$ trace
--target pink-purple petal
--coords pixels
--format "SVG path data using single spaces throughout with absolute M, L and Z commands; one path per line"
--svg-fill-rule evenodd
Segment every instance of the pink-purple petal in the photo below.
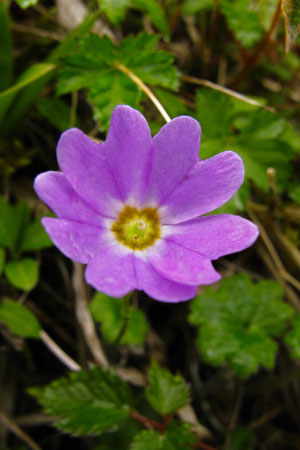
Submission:
M 152 200 L 160 204 L 184 179 L 198 160 L 201 130 L 198 122 L 189 116 L 179 116 L 163 126 L 159 132 L 153 137 L 153 161 L 149 189 L 147 196 L 150 202 Z
M 140 112 L 126 105 L 117 106 L 112 115 L 108 135 L 105 144 L 107 151 L 107 156 L 109 165 L 119 190 L 123 199 L 133 198 L 137 203 L 143 200 L 148 183 L 151 165 L 152 153 L 151 133 L 147 121 Z
M 134 257 L 133 252 L 122 252 L 118 245 L 113 247 L 108 247 L 101 252 L 89 262 L 85 274 L 86 281 L 96 289 L 112 297 L 122 297 L 137 287 L 134 265 Z
M 34 183 L 34 187 L 37 194 L 44 203 L 60 218 L 78 221 L 92 225 L 102 225 L 102 218 L 100 214 L 86 203 L 74 190 L 63 173 L 59 172 L 49 171 L 41 174 L 36 177 Z
M 188 178 L 182 183 L 164 200 L 163 205 L 166 207 L 164 213 L 164 224 L 174 224 L 186 221 L 214 210 L 222 205 L 230 199 L 238 189 L 242 183 L 244 178 L 244 165 L 239 155 L 234 152 L 227 151 L 205 160 L 199 161 L 190 173 Z
M 188 249 L 194 250 L 211 259 L 217 259 L 222 256 L 244 250 L 253 244 L 257 238 L 259 233 L 257 226 L 248 220 L 238 216 L 227 214 L 223 215 L 208 216 L 194 219 L 180 224 L 168 226 L 168 234 L 165 239 L 183 246 Z
M 185 248 L 181 245 L 165 239 L 161 245 L 150 248 L 148 252 L 149 261 L 161 275 L 176 282 L 191 285 L 205 285 L 213 283 L 219 280 L 221 276 L 214 268 L 208 258 L 193 250 Z
M 58 143 L 57 150 L 57 157 L 59 166 L 74 189 L 86 202 L 99 212 L 108 217 L 115 217 L 116 210 L 122 199 L 121 194 L 118 190 L 110 168 L 107 163 L 106 156 L 106 152 L 104 144 L 97 144 L 78 129 L 74 128 L 63 133 Z
M 144 291 L 151 297 L 157 300 L 170 303 L 175 303 L 188 300 L 194 297 L 197 291 L 197 287 L 175 282 L 163 276 L 149 263 L 147 259 L 136 256 L 134 261 L 137 280 L 139 285 L 139 289 Z
M 42 219 L 42 223 L 46 231 L 55 245 L 63 254 L 77 262 L 84 263 L 88 263 L 107 243 L 105 235 L 105 230 L 99 227 L 74 221 L 46 217 Z

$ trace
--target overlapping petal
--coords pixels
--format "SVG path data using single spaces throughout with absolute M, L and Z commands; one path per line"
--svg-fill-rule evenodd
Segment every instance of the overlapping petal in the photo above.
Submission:
M 147 121 L 141 113 L 134 109 L 125 105 L 117 106 L 112 115 L 107 139 L 105 144 L 109 166 L 122 199 L 125 200 L 132 198 L 137 202 L 143 201 L 148 184 L 152 160 L 152 142 L 151 133 Z
M 190 173 L 187 179 L 183 182 L 166 198 L 162 204 L 164 207 L 164 223 L 169 224 L 174 224 L 189 220 L 214 210 L 222 205 L 231 198 L 243 182 L 244 176 L 244 165 L 239 155 L 234 152 L 227 151 L 205 160 L 199 161 Z
M 105 249 L 89 262 L 86 271 L 85 276 L 88 283 L 98 290 L 105 293 L 110 296 L 117 297 L 121 297 L 138 287 L 135 274 L 134 261 L 134 255 L 132 251 L 126 251 L 126 248 L 122 249 L 117 245 Z
M 153 200 L 159 204 L 181 183 L 198 160 L 201 130 L 198 122 L 189 116 L 179 116 L 163 126 L 159 132 L 153 137 L 153 159 L 148 196 L 149 201 Z
M 83 263 L 87 263 L 99 252 L 108 245 L 106 230 L 97 226 L 91 225 L 69 220 L 50 218 L 46 217 L 42 219 L 42 223 L 54 244 L 58 247 L 63 254 L 77 262 Z
M 155 246 L 149 249 L 148 254 L 149 261 L 161 275 L 176 282 L 191 285 L 204 285 L 213 283 L 219 280 L 222 276 L 217 272 L 216 272 L 209 259 L 196 251 L 191 249 L 188 249 L 177 243 L 165 239 L 159 246 Z
M 49 171 L 41 174 L 35 178 L 34 185 L 36 192 L 41 199 L 59 218 L 73 220 L 88 224 L 102 226 L 102 216 L 82 199 L 75 191 L 67 180 L 64 174 L 60 172 Z
M 196 295 L 197 290 L 197 286 L 190 286 L 186 284 L 178 283 L 167 278 L 160 274 L 146 258 L 136 256 L 134 261 L 135 267 L 135 272 L 139 289 L 144 291 L 151 297 L 160 301 L 174 303 L 181 301 L 189 300 Z
M 226 214 L 221 215 L 208 216 L 197 218 L 183 223 L 168 226 L 168 233 L 164 239 L 171 241 L 184 247 L 198 252 L 212 260 L 217 259 L 222 256 L 244 250 L 254 243 L 258 236 L 259 232 L 257 226 L 248 220 L 238 216 Z
M 63 133 L 58 143 L 57 150 L 57 158 L 60 167 L 69 182 L 77 193 L 90 205 L 105 216 L 114 218 L 122 202 L 121 194 L 118 190 L 114 178 L 106 159 L 106 153 L 104 144 L 97 144 L 78 129 L 74 128 Z

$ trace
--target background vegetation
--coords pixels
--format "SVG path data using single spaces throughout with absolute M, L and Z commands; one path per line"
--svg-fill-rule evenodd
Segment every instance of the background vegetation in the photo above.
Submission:
M 300 89 L 299 0 L 214 0 L 56 0 L 0 0 L 0 296 L 0 449 L 9 449 L 172 450 L 199 448 L 205 450 L 300 449 L 300 401 L 300 343 L 299 258 L 300 185 L 296 175 L 299 169 Z M 250 250 L 221 259 L 215 265 L 225 278 L 217 285 L 199 290 L 198 296 L 190 302 L 175 305 L 161 303 L 136 293 L 130 298 L 112 299 L 85 286 L 82 267 L 68 260 L 54 248 L 40 223 L 40 216 L 51 214 L 35 195 L 32 186 L 33 178 L 44 170 L 56 170 L 55 146 L 61 132 L 76 125 L 95 139 L 105 139 L 111 113 L 116 105 L 126 103 L 144 112 L 154 134 L 164 123 L 165 110 L 171 117 L 188 114 L 200 121 L 202 128 L 201 157 L 205 159 L 224 150 L 234 150 L 242 156 L 246 169 L 246 181 L 234 198 L 217 211 L 239 214 L 249 218 L 260 227 L 260 238 Z

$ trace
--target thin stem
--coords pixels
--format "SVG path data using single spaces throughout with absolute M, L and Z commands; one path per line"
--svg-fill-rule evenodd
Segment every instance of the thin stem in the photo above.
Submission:
M 60 42 L 64 41 L 64 36 L 54 32 L 50 32 L 45 30 L 36 28 L 31 26 L 26 26 L 19 24 L 14 23 L 10 25 L 12 29 L 18 32 L 30 34 L 40 37 L 43 37 Z
M 291 275 L 287 272 L 274 246 L 265 229 L 254 212 L 248 206 L 248 213 L 252 221 L 255 222 L 259 229 L 261 237 L 277 269 L 279 275 L 286 281 L 293 285 L 296 289 L 300 290 L 300 284 L 298 280 L 297 280 Z
M 33 450 L 42 450 L 40 446 L 26 433 L 10 418 L 0 411 L 0 422 L 8 429 L 16 435 L 23 441 Z
M 170 122 L 171 120 L 170 116 L 168 114 L 157 98 L 143 81 L 138 77 L 129 69 L 123 65 L 118 63 L 119 62 L 115 62 L 114 66 L 120 70 L 120 71 L 124 73 L 143 91 L 149 98 L 156 107 L 161 114 L 165 120 L 166 122 Z
M 64 352 L 53 340 L 43 329 L 40 333 L 40 337 L 41 339 L 51 352 L 67 367 L 71 370 L 74 371 L 80 371 L 81 369 L 80 365 Z
M 254 106 L 256 106 L 273 113 L 276 113 L 276 111 L 273 107 L 266 106 L 261 103 L 242 94 L 234 91 L 230 89 L 205 79 L 200 79 L 195 77 L 187 76 L 184 75 L 180 78 L 184 81 L 195 84 L 205 86 L 223 93 L 227 95 L 231 96 Z
M 96 363 L 100 366 L 107 368 L 109 367 L 109 363 L 106 357 L 100 341 L 96 331 L 95 324 L 92 318 L 88 308 L 88 302 L 86 294 L 85 286 L 83 278 L 82 266 L 78 263 L 73 264 L 74 269 L 73 276 L 73 287 L 75 294 L 75 305 L 77 319 L 80 325 L 87 344 L 94 358 Z
M 257 63 L 266 47 L 268 46 L 272 36 L 278 24 L 280 19 L 281 9 L 282 0 L 279 0 L 277 6 L 271 25 L 269 29 L 260 42 L 257 47 L 255 52 L 248 59 L 245 65 L 242 69 L 237 75 L 235 79 L 232 83 L 234 87 L 238 86 L 240 83 L 249 72 L 249 69 Z
M 160 423 L 138 413 L 138 412 L 134 410 L 132 411 L 131 412 L 131 417 L 137 420 L 142 423 L 145 427 L 149 429 L 154 428 L 159 429 L 157 430 L 163 431 L 165 428 L 165 424 Z

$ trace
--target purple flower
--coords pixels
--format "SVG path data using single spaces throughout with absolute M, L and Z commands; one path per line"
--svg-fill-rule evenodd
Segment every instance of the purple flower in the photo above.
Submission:
M 201 162 L 198 156 L 201 130 L 198 122 L 189 116 L 180 116 L 167 123 L 153 139 L 145 118 L 137 111 L 128 106 L 118 106 L 113 113 L 106 142 L 98 144 L 87 137 L 83 132 L 74 128 L 63 133 L 57 146 L 57 157 L 61 172 L 50 171 L 40 174 L 35 180 L 35 189 L 38 195 L 54 212 L 59 218 L 43 218 L 42 223 L 56 246 L 68 257 L 78 262 L 87 264 L 85 275 L 87 282 L 99 290 L 113 297 L 120 297 L 135 289 L 143 290 L 150 296 L 160 301 L 175 302 L 186 300 L 196 295 L 197 285 L 206 285 L 217 281 L 222 277 L 214 268 L 211 261 L 228 254 L 242 250 L 253 244 L 258 235 L 257 227 L 246 219 L 229 214 L 199 217 L 219 207 L 229 200 L 243 182 L 244 174 L 243 162 L 235 152 L 227 151 Z

